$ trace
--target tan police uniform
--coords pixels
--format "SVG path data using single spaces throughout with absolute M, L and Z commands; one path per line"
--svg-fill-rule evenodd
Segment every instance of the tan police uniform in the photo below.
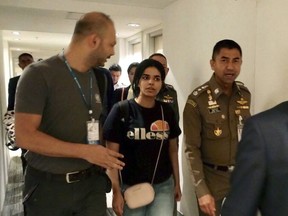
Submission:
M 173 86 L 169 84 L 165 84 L 165 86 L 162 90 L 157 96 L 157 100 L 161 101 L 162 102 L 170 104 L 175 113 L 176 121 L 179 122 L 179 110 L 178 106 L 177 93 Z
M 241 137 L 242 128 L 245 121 L 250 115 L 250 104 L 251 96 L 249 90 L 245 87 L 243 83 L 237 81 L 233 83 L 232 92 L 230 97 L 225 94 L 217 83 L 213 74 L 210 80 L 193 91 L 189 96 L 185 105 L 183 118 L 184 126 L 185 152 L 189 162 L 189 167 L 195 181 L 195 189 L 198 199 L 204 195 L 210 194 L 214 197 L 216 201 L 222 199 L 226 196 L 229 189 L 229 180 L 231 172 L 235 164 L 235 157 L 238 141 Z

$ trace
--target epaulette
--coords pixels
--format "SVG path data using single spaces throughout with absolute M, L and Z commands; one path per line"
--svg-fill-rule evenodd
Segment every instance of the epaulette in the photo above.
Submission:
M 200 86 L 197 88 L 192 92 L 193 96 L 197 97 L 207 90 L 208 87 L 210 87 L 206 84 L 205 84 L 201 86 Z
M 244 90 L 248 92 L 250 92 L 248 88 L 245 86 L 243 82 L 239 81 L 235 81 L 236 84 L 239 90 Z
M 194 107 L 198 106 L 197 105 L 197 104 L 194 100 L 190 99 L 188 99 L 187 102 L 187 104 L 189 104 L 193 106 Z
M 244 86 L 244 83 L 240 81 L 235 81 L 238 87 L 239 86 Z
M 174 87 L 173 86 L 169 84 L 165 84 L 165 87 L 168 88 L 174 89 Z

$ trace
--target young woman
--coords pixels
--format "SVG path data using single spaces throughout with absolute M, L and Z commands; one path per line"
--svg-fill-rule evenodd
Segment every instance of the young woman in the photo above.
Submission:
M 148 59 L 141 62 L 137 68 L 132 85 L 135 98 L 115 104 L 110 113 L 104 125 L 104 137 L 107 141 L 108 148 L 121 152 L 124 156 L 125 167 L 119 175 L 116 169 L 109 170 L 108 173 L 112 181 L 113 195 L 113 209 L 118 216 L 160 216 L 158 215 L 173 216 L 174 200 L 180 201 L 181 195 L 181 191 L 179 181 L 179 171 L 178 156 L 177 139 L 181 132 L 172 109 L 169 105 L 156 100 L 156 96 L 164 85 L 165 72 L 163 66 L 158 62 L 152 59 Z M 153 202 L 146 206 L 134 209 L 130 209 L 125 203 L 122 193 L 126 188 L 135 184 L 152 181 L 153 175 L 162 141 L 163 143 L 153 183 L 153 187 L 155 192 L 155 197 Z M 119 176 L 123 177 L 120 180 Z

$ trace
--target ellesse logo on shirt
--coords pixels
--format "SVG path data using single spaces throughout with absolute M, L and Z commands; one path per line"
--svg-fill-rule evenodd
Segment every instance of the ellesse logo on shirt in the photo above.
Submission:
M 127 132 L 127 136 L 129 139 L 140 140 L 161 140 L 162 138 L 167 139 L 168 139 L 169 135 L 169 124 L 165 121 L 162 122 L 162 120 L 157 120 L 150 125 L 150 131 L 148 131 L 147 133 L 146 128 L 134 128 L 133 132 L 132 130 L 131 130 Z M 164 130 L 164 134 L 163 132 Z

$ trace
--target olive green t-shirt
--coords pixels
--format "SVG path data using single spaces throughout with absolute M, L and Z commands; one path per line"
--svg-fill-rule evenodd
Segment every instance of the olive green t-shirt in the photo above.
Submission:
M 102 106 L 100 97 L 99 90 L 95 76 L 92 71 L 81 73 L 73 70 L 78 80 L 87 103 L 86 103 L 78 86 L 64 61 L 63 56 L 57 55 L 45 60 L 33 64 L 24 71 L 19 81 L 16 92 L 16 99 L 15 108 L 16 112 L 38 114 L 42 116 L 42 120 L 40 125 L 39 130 L 51 136 L 61 140 L 73 143 L 87 143 L 87 134 L 86 123 L 89 119 L 88 109 L 90 104 L 93 111 L 93 117 L 97 120 L 100 116 L 102 110 Z M 40 170 L 56 173 L 64 173 L 84 169 L 92 165 L 86 161 L 81 159 L 72 158 L 50 157 L 28 151 L 25 156 L 29 165 Z M 92 80 L 92 90 L 90 90 L 91 84 Z

